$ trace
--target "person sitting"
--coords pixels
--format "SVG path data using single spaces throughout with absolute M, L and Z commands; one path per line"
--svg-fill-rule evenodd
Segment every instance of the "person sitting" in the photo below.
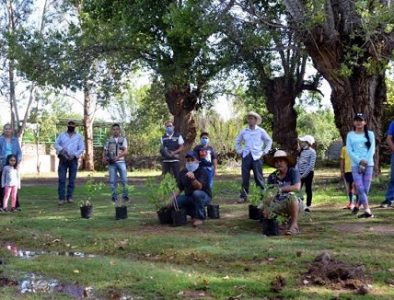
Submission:
M 185 155 L 186 165 L 179 175 L 178 182 L 179 192 L 175 195 L 178 207 L 183 208 L 192 216 L 192 225 L 195 227 L 202 225 L 206 217 L 205 208 L 210 202 L 212 197 L 212 193 L 209 184 L 209 178 L 206 171 L 199 163 L 197 153 L 190 151 Z M 181 195 L 182 191 L 185 193 Z
M 269 165 L 276 168 L 276 171 L 269 175 L 267 182 L 268 185 L 273 185 L 278 187 L 278 192 L 265 198 L 263 202 L 263 214 L 265 218 L 270 218 L 271 214 L 274 214 L 289 217 L 290 223 L 287 234 L 291 235 L 299 233 L 298 218 L 304 207 L 302 200 L 297 197 L 294 193 L 300 191 L 301 187 L 301 183 L 299 171 L 294 167 L 295 163 L 295 159 L 282 150 L 276 150 L 273 156 L 272 155 L 265 158 L 265 162 Z

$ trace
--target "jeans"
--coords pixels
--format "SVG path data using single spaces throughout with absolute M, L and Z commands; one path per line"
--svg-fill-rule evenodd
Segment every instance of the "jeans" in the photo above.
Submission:
M 373 171 L 373 166 L 367 166 L 363 175 L 358 172 L 359 169 L 356 165 L 356 167 L 352 167 L 352 173 L 358 196 L 358 204 L 367 205 L 368 205 L 368 196 L 367 196 L 370 189 L 372 179 Z
M 112 200 L 117 202 L 118 198 L 118 194 L 117 190 L 118 182 L 118 175 L 119 173 L 120 181 L 123 187 L 122 196 L 123 200 L 127 200 L 128 198 L 127 177 L 127 171 L 126 162 L 124 161 L 118 161 L 118 162 L 110 164 L 109 167 L 109 179 L 111 187 L 112 193 Z
M 213 186 L 214 176 L 214 171 L 213 167 L 206 167 L 208 166 L 204 167 L 204 168 L 206 171 L 208 175 L 208 183 L 212 191 Z
M 246 198 L 249 192 L 249 190 L 250 170 L 253 170 L 254 179 L 257 186 L 258 186 L 262 189 L 264 189 L 263 167 L 263 163 L 262 159 L 254 160 L 251 154 L 246 155 L 248 156 L 242 158 L 242 165 L 241 169 L 242 173 L 242 189 L 240 197 L 242 198 Z
M 206 214 L 205 207 L 206 206 L 210 203 L 211 199 L 211 197 L 205 192 L 200 190 L 196 190 L 189 196 L 183 195 L 179 195 L 176 200 L 177 202 L 178 207 L 181 208 L 186 209 L 186 210 L 191 217 L 203 220 L 206 218 Z
M 393 201 L 394 199 L 394 152 L 391 156 L 391 168 L 390 179 L 389 183 L 385 197 L 385 200 L 389 201 Z
M 75 186 L 75 181 L 77 173 L 78 165 L 78 160 L 79 159 L 75 158 L 74 159 L 66 161 L 59 161 L 58 172 L 58 196 L 60 201 L 68 200 L 73 198 L 73 193 Z M 65 188 L 67 176 L 67 172 L 68 170 L 69 179 L 67 189 L 67 197 L 66 199 L 65 192 Z
M 307 198 L 307 200 L 306 204 L 308 207 L 311 206 L 313 193 L 312 192 L 312 187 L 314 175 L 314 171 L 311 171 L 306 177 L 301 179 L 301 185 L 302 187 L 305 183 L 305 190 Z

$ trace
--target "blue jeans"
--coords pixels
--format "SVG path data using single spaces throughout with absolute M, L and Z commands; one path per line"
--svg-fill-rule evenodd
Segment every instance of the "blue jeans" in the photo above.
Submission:
M 60 201 L 68 200 L 73 198 L 73 193 L 75 185 L 75 181 L 77 173 L 78 165 L 78 160 L 79 159 L 75 158 L 74 159 L 67 161 L 59 161 L 58 172 L 58 196 Z M 67 199 L 65 193 L 65 189 L 67 177 L 67 170 L 69 176 L 67 190 Z
M 254 178 L 256 185 L 260 187 L 262 189 L 264 189 L 263 167 L 263 163 L 262 159 L 254 160 L 250 152 L 247 156 L 242 158 L 242 165 L 241 169 L 242 173 L 242 188 L 240 197 L 245 198 L 249 192 L 249 187 L 250 173 L 251 169 L 253 172 Z
M 389 184 L 387 190 L 385 197 L 385 200 L 389 201 L 393 201 L 394 199 L 394 154 L 392 154 L 391 157 L 391 171 Z
M 214 179 L 214 169 L 211 165 L 211 167 L 205 166 L 204 168 L 206 171 L 208 175 L 208 182 L 211 189 L 212 191 Z
M 179 208 L 181 208 L 186 209 L 187 213 L 192 216 L 191 217 L 203 220 L 206 218 L 206 214 L 205 207 L 206 206 L 210 203 L 211 199 L 207 193 L 203 191 L 199 190 L 194 190 L 191 196 L 181 195 L 178 196 L 176 200 Z
M 118 161 L 118 162 L 110 164 L 109 167 L 109 181 L 111 186 L 112 194 L 112 200 L 117 202 L 118 198 L 118 194 L 117 190 L 118 182 L 118 174 L 119 172 L 120 181 L 123 187 L 122 197 L 124 201 L 128 199 L 127 177 L 127 171 L 126 162 L 124 161 Z

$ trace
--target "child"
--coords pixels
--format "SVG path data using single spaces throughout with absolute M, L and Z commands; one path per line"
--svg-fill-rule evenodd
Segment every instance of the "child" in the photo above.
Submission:
M 369 218 L 374 217 L 368 203 L 368 194 L 372 179 L 374 163 L 373 157 L 375 152 L 375 136 L 373 132 L 368 130 L 366 120 L 366 116 L 359 112 L 354 118 L 354 130 L 348 133 L 346 143 L 348 152 L 352 162 L 352 173 L 358 196 L 358 200 L 352 211 L 353 214 L 357 214 L 359 210 L 359 206 L 363 205 L 364 209 L 364 213 L 358 216 L 360 218 Z
M 209 134 L 206 132 L 202 132 L 200 136 L 200 144 L 195 147 L 193 151 L 198 154 L 197 155 L 201 166 L 208 172 L 209 185 L 212 190 L 214 177 L 217 173 L 217 166 L 218 162 L 216 153 L 213 147 L 209 146 Z
M 349 203 L 343 208 L 353 210 L 354 206 L 356 200 L 352 198 L 356 197 L 355 192 L 354 182 L 352 172 L 352 167 L 351 160 L 347 151 L 346 146 L 347 145 L 343 145 L 340 156 L 340 164 L 341 176 L 345 182 L 346 184 L 347 192 L 349 200 Z
M 6 165 L 3 170 L 1 181 L 4 189 L 3 206 L 2 211 L 8 211 L 7 207 L 8 205 L 8 201 L 11 194 L 11 212 L 14 212 L 16 208 L 17 191 L 20 187 L 20 180 L 19 173 L 17 167 L 17 157 L 12 154 L 7 156 Z
M 316 153 L 312 146 L 315 142 L 314 136 L 308 135 L 299 138 L 301 151 L 300 151 L 297 162 L 297 167 L 301 176 L 301 186 L 305 185 L 305 190 L 307 197 L 307 203 L 306 201 L 307 207 L 303 210 L 306 212 L 310 212 L 310 208 L 312 201 L 312 185 L 313 181 L 315 164 L 316 160 Z

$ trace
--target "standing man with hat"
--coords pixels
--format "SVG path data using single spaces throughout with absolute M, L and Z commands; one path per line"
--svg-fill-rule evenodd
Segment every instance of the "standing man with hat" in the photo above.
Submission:
M 160 153 L 163 159 L 162 162 L 163 169 L 162 172 L 164 176 L 167 173 L 171 173 L 175 179 L 178 179 L 179 173 L 179 156 L 181 152 L 184 148 L 184 140 L 180 134 L 175 132 L 173 122 L 168 120 L 165 124 L 166 133 L 162 136 L 161 141 Z
M 79 133 L 75 132 L 76 123 L 71 119 L 67 124 L 67 131 L 60 134 L 57 138 L 54 146 L 58 155 L 59 160 L 58 173 L 58 193 L 59 205 L 63 205 L 67 199 L 68 204 L 73 202 L 73 193 L 75 185 L 75 181 L 77 173 L 78 165 L 78 160 L 84 151 L 84 142 L 82 137 Z M 67 176 L 67 170 L 69 175 L 69 180 L 67 188 L 67 196 L 66 193 L 65 188 Z
M 297 167 L 301 176 L 301 187 L 305 186 L 305 190 L 307 197 L 307 207 L 305 208 L 305 212 L 310 212 L 310 207 L 312 203 L 312 198 L 313 194 L 312 189 L 314 175 L 314 171 L 316 160 L 316 151 L 311 147 L 315 142 L 314 137 L 310 135 L 306 135 L 299 138 L 300 144 L 300 151 L 298 157 L 297 163 Z
M 263 129 L 257 125 L 260 125 L 262 120 L 260 115 L 255 112 L 249 112 L 247 116 L 248 127 L 242 130 L 236 139 L 235 144 L 236 151 L 242 158 L 242 165 L 241 169 L 242 173 L 242 189 L 238 203 L 242 203 L 246 202 L 249 191 L 250 170 L 253 170 L 254 178 L 256 185 L 262 189 L 264 188 L 263 169 L 263 163 L 262 156 L 268 153 L 272 145 L 272 140 L 264 129 Z

